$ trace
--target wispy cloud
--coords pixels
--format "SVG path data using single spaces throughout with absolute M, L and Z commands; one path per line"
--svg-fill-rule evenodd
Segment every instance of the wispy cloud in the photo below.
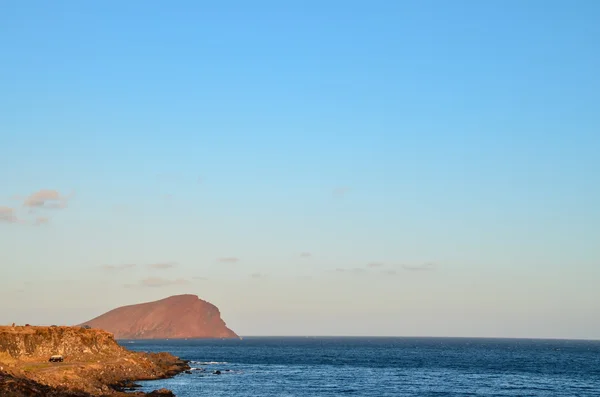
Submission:
M 383 267 L 384 265 L 383 263 L 379 262 L 371 262 L 367 264 L 367 267 L 372 268 L 376 268 Z
M 343 197 L 351 191 L 352 190 L 348 187 L 344 186 L 338 186 L 340 187 L 335 187 L 332 191 L 332 195 L 339 198 Z
M 166 269 L 173 268 L 177 266 L 177 263 L 173 262 L 167 262 L 163 263 L 159 263 L 149 264 L 148 267 L 152 269 Z
M 264 278 L 265 276 L 264 274 L 258 273 L 253 273 L 249 276 L 252 278 L 256 279 L 260 278 Z
M 302 258 L 308 258 L 312 257 L 312 254 L 309 252 L 301 252 L 299 256 Z
M 2 206 L 0 206 L 0 222 L 13 223 L 14 223 L 18 222 L 18 219 L 13 208 L 6 207 Z
M 205 281 L 209 280 L 208 279 L 207 277 L 200 276 L 196 276 L 191 278 L 194 280 Z
M 392 276 L 397 275 L 397 271 L 395 270 L 385 270 L 381 272 L 385 275 Z
M 360 267 L 349 267 L 347 268 L 343 267 L 339 267 L 335 269 L 335 273 L 353 274 L 355 275 L 366 274 L 367 270 L 367 269 Z
M 25 207 L 34 208 L 50 208 L 55 209 L 66 208 L 68 201 L 68 197 L 60 194 L 58 191 L 49 189 L 42 189 L 32 194 L 26 198 L 23 203 Z
M 172 280 L 163 278 L 155 277 L 150 277 L 140 281 L 140 286 L 147 287 L 162 287 L 176 285 L 185 285 L 189 284 L 189 281 L 181 278 Z
M 35 225 L 39 226 L 41 225 L 49 223 L 49 218 L 43 216 L 39 216 L 35 219 L 34 224 Z
M 108 265 L 102 265 L 101 268 L 108 271 L 119 271 L 129 269 L 136 267 L 136 264 L 126 264 L 114 265 L 110 265 L 106 264 Z
M 349 273 L 360 274 L 365 272 L 366 270 L 363 268 L 337 268 L 336 267 L 335 272 L 342 273 Z
M 403 265 L 402 268 L 408 271 L 432 271 L 437 269 L 436 265 L 432 263 L 424 263 L 426 264 L 416 265 Z
M 240 259 L 236 257 L 220 257 L 222 258 L 217 258 L 217 262 L 222 263 L 236 263 L 240 261 Z

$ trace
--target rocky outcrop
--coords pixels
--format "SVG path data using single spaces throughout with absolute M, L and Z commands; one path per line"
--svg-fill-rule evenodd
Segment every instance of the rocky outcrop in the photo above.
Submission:
M 0 371 L 0 396 L 5 397 L 95 397 L 94 395 L 81 391 L 72 391 L 64 387 L 54 387 L 48 386 L 24 377 L 18 377 L 2 371 Z M 121 393 L 117 391 L 104 395 L 103 397 L 115 396 L 124 397 L 176 397 L 174 393 L 167 389 L 162 388 L 148 393 L 138 392 Z
M 150 353 L 132 352 L 117 344 L 112 334 L 106 331 L 79 327 L 0 327 L 0 396 L 12 395 L 17 396 L 103 396 L 114 395 L 134 381 L 166 378 L 190 369 L 186 362 L 168 353 Z M 61 354 L 65 361 L 55 363 L 49 362 L 50 355 Z
M 63 388 L 54 388 L 23 377 L 19 377 L 0 371 L 0 395 L 4 397 L 92 397 L 89 393 L 68 390 Z
M 0 352 L 4 352 L 14 358 L 27 359 L 43 357 L 47 359 L 52 355 L 58 354 L 73 360 L 81 360 L 92 356 L 98 358 L 102 356 L 113 356 L 122 354 L 127 351 L 116 343 L 112 334 L 102 330 L 94 330 L 77 327 L 46 327 L 17 326 L 0 328 Z
M 157 301 L 121 307 L 113 310 L 82 324 L 112 332 L 117 339 L 166 339 L 189 338 L 238 338 L 236 334 L 228 328 L 222 319 L 218 308 L 210 303 L 200 299 L 195 295 L 177 295 Z
M 147 397 L 175 397 L 175 396 L 170 390 L 166 389 L 163 388 L 152 392 L 147 395 Z

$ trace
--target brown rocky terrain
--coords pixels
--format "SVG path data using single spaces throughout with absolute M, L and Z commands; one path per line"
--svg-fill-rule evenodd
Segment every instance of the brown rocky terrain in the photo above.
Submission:
M 56 397 L 88 397 L 92 396 L 88 393 L 77 391 L 72 391 L 62 388 L 54 388 L 29 379 L 25 377 L 18 377 L 0 370 L 0 394 L 4 397 L 28 397 L 33 396 Z
M 113 310 L 82 324 L 112 332 L 117 339 L 161 339 L 206 338 L 239 338 L 234 332 L 228 328 L 222 319 L 218 308 L 210 303 L 200 299 L 195 295 L 178 295 L 156 301 L 121 307 Z
M 0 328 L 0 396 L 35 396 L 70 397 L 107 396 L 121 395 L 120 390 L 125 386 L 130 386 L 133 381 L 157 379 L 173 376 L 188 369 L 187 363 L 167 353 L 144 353 L 132 352 L 117 344 L 111 333 L 101 330 L 78 327 L 55 327 L 7 326 Z M 49 357 L 56 354 L 64 356 L 64 362 L 52 363 L 48 361 Z M 147 394 L 168 396 L 166 390 L 161 394 Z

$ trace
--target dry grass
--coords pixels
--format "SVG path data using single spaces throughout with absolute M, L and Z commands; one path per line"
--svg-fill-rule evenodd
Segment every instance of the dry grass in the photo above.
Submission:
M 26 371 L 37 371 L 43 369 L 45 369 L 51 367 L 51 363 L 43 363 L 37 362 L 35 363 L 29 363 L 23 366 L 22 369 Z
M 17 326 L 13 327 L 9 326 L 0 326 L 0 333 L 19 334 L 31 334 L 35 333 L 35 329 L 39 329 L 41 327 L 33 327 Z
M 19 360 L 16 359 L 6 352 L 0 352 L 0 363 L 11 364 L 15 363 Z

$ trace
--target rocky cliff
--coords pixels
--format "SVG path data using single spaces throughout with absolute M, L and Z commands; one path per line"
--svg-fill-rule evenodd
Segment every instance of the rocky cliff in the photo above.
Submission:
M 51 355 L 56 354 L 64 355 L 77 360 L 84 360 L 89 357 L 110 356 L 116 356 L 124 354 L 126 350 L 116 343 L 112 334 L 102 330 L 92 330 L 75 327 L 42 327 L 19 326 L 15 327 L 0 327 L 0 353 L 4 353 L 16 359 L 29 360 L 27 359 L 47 358 Z
M 149 354 L 129 351 L 117 343 L 111 333 L 96 329 L 85 329 L 81 327 L 52 327 L 6 326 L 0 328 L 0 396 L 95 396 L 115 395 L 120 387 L 134 380 L 158 379 L 174 375 L 188 369 L 187 363 L 167 353 L 157 353 Z M 63 356 L 64 362 L 52 363 L 48 361 L 49 357 L 57 354 Z
M 117 339 L 162 339 L 193 338 L 238 338 L 236 334 L 228 328 L 222 319 L 218 308 L 210 303 L 200 299 L 195 295 L 177 295 L 157 301 L 121 307 L 108 312 L 82 324 L 112 332 Z
M 40 383 L 24 377 L 18 377 L 0 370 L 0 396 L 5 397 L 92 397 L 91 394 L 80 391 L 73 391 L 63 388 L 55 388 Z

